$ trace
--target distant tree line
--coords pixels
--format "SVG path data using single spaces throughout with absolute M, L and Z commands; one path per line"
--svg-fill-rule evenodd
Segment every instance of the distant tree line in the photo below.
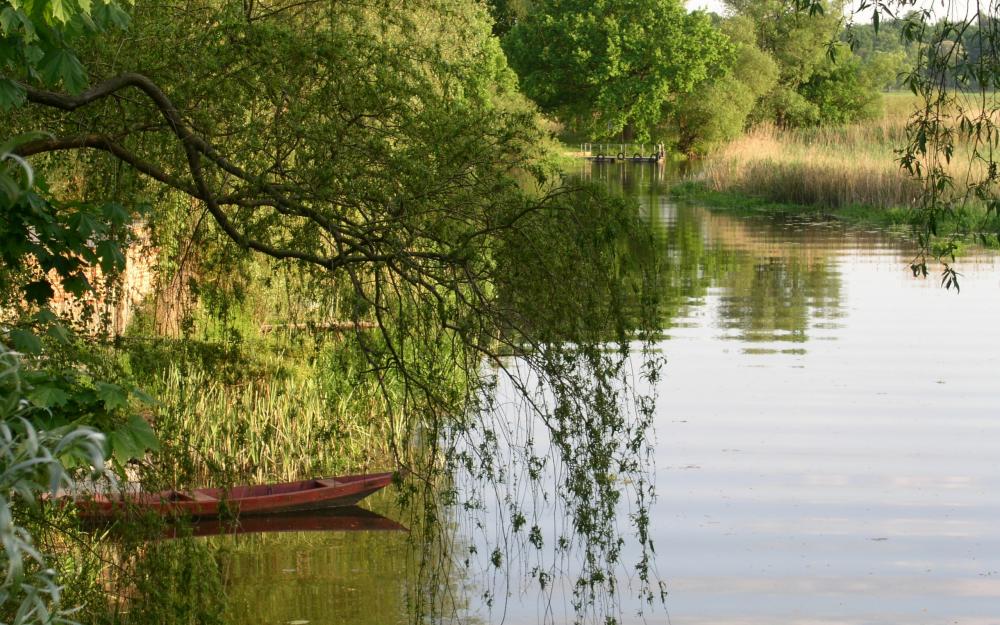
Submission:
M 793 127 L 854 122 L 880 114 L 880 91 L 903 87 L 903 76 L 916 65 L 917 43 L 902 44 L 903 19 L 883 23 L 879 33 L 871 23 L 845 28 L 844 0 L 821 0 L 805 11 L 798 0 L 726 0 L 726 16 L 686 11 L 681 0 L 491 0 L 496 33 L 501 36 L 509 61 L 520 77 L 521 89 L 545 111 L 579 133 L 595 138 L 619 136 L 625 139 L 667 138 L 682 153 L 699 154 L 740 134 L 750 125 L 765 123 Z

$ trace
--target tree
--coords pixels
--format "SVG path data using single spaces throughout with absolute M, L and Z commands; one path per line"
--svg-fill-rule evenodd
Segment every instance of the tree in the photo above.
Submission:
M 880 111 L 881 98 L 876 77 L 864 67 L 859 59 L 848 51 L 841 50 L 841 57 L 825 61 L 798 90 L 805 99 L 816 106 L 820 123 L 839 124 L 849 123 L 876 116 Z
M 914 43 L 905 43 L 902 32 L 906 19 L 889 19 L 880 23 L 877 32 L 874 24 L 870 23 L 849 24 L 841 34 L 841 40 L 850 45 L 852 50 L 860 59 L 865 73 L 874 84 L 883 89 L 889 88 L 898 89 L 904 87 L 904 80 L 916 64 L 919 51 Z
M 503 38 L 519 20 L 524 18 L 529 13 L 529 4 L 530 0 L 486 0 L 486 4 L 493 19 L 493 32 L 495 36 Z
M 725 40 L 712 26 L 708 16 L 699 12 L 688 14 L 679 0 L 545 0 L 536 4 L 531 13 L 514 27 L 503 42 L 511 63 L 520 78 L 522 88 L 543 110 L 598 136 L 609 136 L 629 127 L 641 138 L 648 137 L 651 130 L 663 119 L 663 105 L 708 78 L 729 52 Z
M 772 57 L 758 48 L 748 19 L 737 16 L 723 23 L 722 29 L 735 45 L 735 57 L 726 74 L 714 80 L 705 81 L 688 94 L 680 96 L 671 108 L 671 123 L 677 138 L 677 148 L 684 154 L 700 154 L 719 144 L 737 137 L 744 131 L 750 114 L 762 96 L 770 92 L 777 82 L 778 68 Z
M 912 0 L 888 0 L 873 2 L 866 0 L 855 9 L 855 15 L 869 18 L 876 36 L 887 22 L 900 36 L 914 63 L 904 82 L 919 99 L 919 104 L 907 127 L 908 143 L 901 150 L 900 165 L 921 183 L 919 240 L 921 249 L 910 265 L 915 276 L 928 276 L 928 258 L 935 258 L 943 263 L 942 285 L 959 288 L 959 275 L 953 266 L 959 238 L 973 232 L 983 241 L 1000 241 L 1000 203 L 995 190 L 1000 177 L 995 151 L 998 133 L 995 119 L 1000 110 L 994 91 L 1000 79 L 1000 25 L 996 19 L 1000 3 L 994 0 L 955 11 L 952 2 L 917 10 Z M 983 218 L 943 242 L 936 241 L 938 222 L 970 207 L 980 209 Z M 795 0 L 798 10 L 809 13 L 823 12 L 825 0 Z M 975 166 L 959 168 L 963 173 L 956 177 L 951 164 L 956 155 L 963 155 Z
M 805 4 L 799 0 L 726 0 L 726 4 L 734 14 L 748 19 L 754 24 L 757 46 L 774 57 L 780 71 L 777 84 L 760 102 L 752 117 L 756 122 L 771 121 L 783 126 L 805 126 L 823 123 L 840 123 L 848 119 L 857 119 L 873 110 L 870 102 L 878 96 L 850 50 L 843 48 L 834 53 L 831 47 L 841 32 L 844 2 L 840 0 L 822 0 Z
M 442 465 L 489 478 L 497 471 L 489 441 L 501 440 L 489 399 L 498 375 L 510 376 L 536 409 L 567 469 L 560 495 L 574 523 L 574 539 L 591 565 L 581 602 L 612 586 L 619 555 L 615 508 L 623 494 L 617 476 L 639 473 L 651 403 L 630 411 L 627 401 L 629 344 L 652 338 L 651 268 L 629 283 L 618 281 L 622 259 L 648 239 L 631 207 L 593 188 L 567 187 L 547 164 L 546 138 L 534 107 L 520 95 L 482 3 L 447 0 L 413 0 L 402 7 L 384 3 L 326 3 L 292 0 L 264 3 L 195 0 L 180 7 L 147 0 L 136 3 L 130 30 L 80 42 L 75 53 L 93 75 L 89 89 L 43 83 L 22 67 L 5 76 L 25 98 L 10 119 L 13 132 L 41 126 L 49 133 L 16 146 L 15 157 L 31 160 L 44 174 L 72 173 L 73 183 L 51 188 L 50 197 L 67 202 L 115 200 L 128 211 L 148 200 L 150 224 L 167 203 L 189 205 L 193 221 L 210 221 L 242 252 L 301 269 L 303 281 L 318 286 L 316 308 L 343 311 L 359 328 L 353 337 L 392 408 L 394 451 L 429 485 Z M 645 547 L 646 482 L 637 479 L 637 530 Z M 537 404 L 521 373 L 529 370 L 553 401 Z M 469 455 L 453 442 L 461 434 L 485 442 Z M 639 576 L 649 582 L 648 559 Z M 484 370 L 483 362 L 495 363 L 497 373 Z M 657 374 L 650 355 L 647 376 Z

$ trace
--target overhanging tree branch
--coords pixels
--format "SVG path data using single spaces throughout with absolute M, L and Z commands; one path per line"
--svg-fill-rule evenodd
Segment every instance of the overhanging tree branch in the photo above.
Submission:
M 350 264 L 392 261 L 407 256 L 429 260 L 448 261 L 448 255 L 434 252 L 400 251 L 393 253 L 379 253 L 371 248 L 371 232 L 351 233 L 348 229 L 362 227 L 347 220 L 339 224 L 316 210 L 289 198 L 282 186 L 264 181 L 223 157 L 213 145 L 190 129 L 171 100 L 156 83 L 147 77 L 136 73 L 126 73 L 109 79 L 78 95 L 61 94 L 21 84 L 31 103 L 71 112 L 111 96 L 126 88 L 137 88 L 151 99 L 184 149 L 187 167 L 193 182 L 187 182 L 144 160 L 106 135 L 93 134 L 33 142 L 22 147 L 18 152 L 24 156 L 73 149 L 96 149 L 108 152 L 151 178 L 204 202 L 208 210 L 223 231 L 240 246 L 280 260 L 295 259 L 332 270 Z M 283 215 L 308 219 L 323 228 L 344 251 L 330 256 L 274 246 L 252 237 L 238 229 L 223 209 L 227 205 L 245 208 L 271 207 Z M 202 162 L 203 158 L 261 193 L 263 197 L 248 195 L 217 195 L 206 178 Z

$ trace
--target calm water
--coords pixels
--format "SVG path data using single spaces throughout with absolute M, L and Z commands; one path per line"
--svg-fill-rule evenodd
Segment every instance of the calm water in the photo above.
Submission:
M 654 168 L 612 166 L 583 173 L 637 195 L 668 250 L 670 294 L 664 324 L 668 338 L 659 346 L 669 363 L 660 386 L 656 428 L 656 500 L 652 512 L 659 573 L 670 593 L 666 606 L 638 618 L 627 601 L 621 613 L 625 623 L 716 624 L 1000 624 L 1000 262 L 988 255 L 962 259 L 962 295 L 940 289 L 936 280 L 916 280 L 909 274 L 910 246 L 900 238 L 821 222 L 783 222 L 673 205 L 660 190 Z M 223 545 L 222 574 L 230 596 L 233 623 L 403 623 L 414 591 L 402 580 L 417 547 L 399 532 L 272 534 L 211 540 Z M 534 625 L 542 614 L 563 623 L 563 608 L 543 609 L 532 592 L 522 594 L 515 580 L 506 608 L 486 609 L 478 599 L 482 580 L 475 576 L 450 582 L 462 621 Z M 371 503 L 384 511 L 385 498 Z

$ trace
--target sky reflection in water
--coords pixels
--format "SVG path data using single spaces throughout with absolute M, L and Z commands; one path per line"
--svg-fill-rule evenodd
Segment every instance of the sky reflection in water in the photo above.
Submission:
M 659 570 L 670 592 L 666 609 L 656 609 L 640 621 L 626 601 L 624 621 L 678 625 L 941 624 L 983 625 L 1000 623 L 1000 341 L 1000 263 L 991 255 L 961 259 L 962 295 L 942 290 L 936 281 L 911 278 L 908 246 L 898 238 L 822 222 L 782 222 L 676 206 L 667 199 L 655 167 L 612 165 L 583 172 L 638 196 L 667 248 L 665 340 L 660 346 L 669 363 L 659 389 L 656 454 L 658 499 L 651 510 Z M 408 549 L 401 537 L 362 533 L 256 538 L 257 549 L 235 548 L 225 570 L 237 622 L 392 623 L 405 621 L 398 554 Z M 541 612 L 533 592 L 513 595 L 505 611 L 476 607 L 477 588 L 461 583 L 472 603 L 460 612 L 471 621 L 533 625 Z
M 822 223 L 779 224 L 674 206 L 655 196 L 649 207 L 668 231 L 688 219 L 700 222 L 706 249 L 723 248 L 746 257 L 690 299 L 662 347 L 670 362 L 660 392 L 657 426 L 658 494 L 654 512 L 661 571 L 671 591 L 668 607 L 673 625 L 692 623 L 772 624 L 829 623 L 1000 623 L 1000 414 L 996 408 L 1000 392 L 1000 267 L 993 256 L 961 259 L 962 295 L 940 289 L 936 280 L 915 280 L 908 270 L 910 256 L 899 240 Z

